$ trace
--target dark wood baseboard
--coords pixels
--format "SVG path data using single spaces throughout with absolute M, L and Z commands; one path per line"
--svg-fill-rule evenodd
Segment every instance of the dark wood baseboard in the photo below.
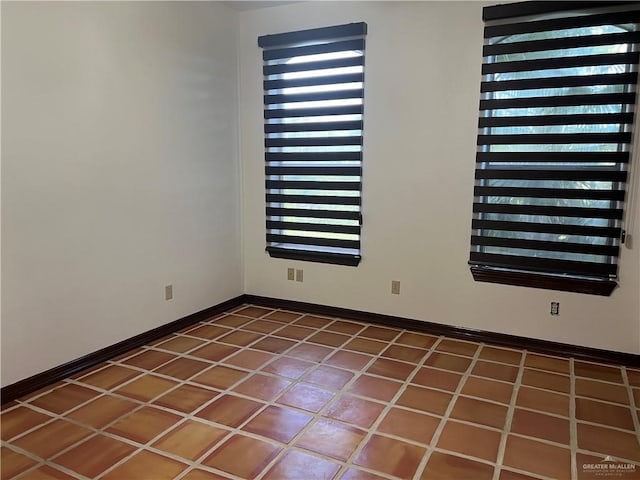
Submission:
M 614 364 L 640 368 L 640 355 L 593 348 L 492 332 L 463 328 L 406 318 L 323 305 L 245 294 L 214 306 L 153 329 L 64 364 L 2 388 L 0 394 L 2 405 L 110 359 L 218 314 L 246 303 L 261 306 L 309 313 L 332 317 L 337 317 L 420 332 L 507 347 L 523 349 L 535 352 L 596 362 Z
M 245 295 L 245 302 L 260 306 L 312 313 L 325 316 L 336 317 L 407 329 L 420 332 L 478 342 L 483 342 L 491 345 L 523 349 L 539 353 L 565 357 L 571 357 L 581 360 L 640 368 L 640 355 L 568 344 L 531 338 L 446 325 L 388 315 L 358 311 L 349 309 L 253 295 Z
M 245 294 L 237 297 L 153 329 L 99 350 L 46 371 L 4 387 L 0 391 L 1 404 L 4 404 L 40 389 L 110 359 L 206 319 L 245 303 Z

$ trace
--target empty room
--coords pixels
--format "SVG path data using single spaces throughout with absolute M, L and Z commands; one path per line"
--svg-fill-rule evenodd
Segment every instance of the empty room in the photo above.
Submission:
M 1 480 L 438 480 L 583 480 L 640 478 L 640 130 L 637 117 L 640 44 L 640 2 L 312 1 L 207 1 L 1 2 Z

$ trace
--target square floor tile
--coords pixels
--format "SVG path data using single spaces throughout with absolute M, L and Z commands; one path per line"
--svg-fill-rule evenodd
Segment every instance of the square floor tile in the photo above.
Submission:
M 431 335 L 423 334 L 412 332 L 403 332 L 400 336 L 395 339 L 396 343 L 407 345 L 415 347 L 427 349 L 434 345 L 437 340 L 437 337 Z
M 218 365 L 209 369 L 198 375 L 191 380 L 192 382 L 220 389 L 226 389 L 237 383 L 249 375 L 249 373 L 247 372 L 224 366 Z
M 339 350 L 328 358 L 325 362 L 328 365 L 339 367 L 345 369 L 356 370 L 360 370 L 371 361 L 373 357 L 365 354 Z
M 623 382 L 621 371 L 621 368 L 617 366 L 612 366 L 602 365 L 588 362 L 576 361 L 574 363 L 574 371 L 576 376 L 584 377 L 622 384 Z
M 128 358 L 121 363 L 137 367 L 148 370 L 151 370 L 167 362 L 176 358 L 176 355 L 164 352 L 153 350 L 146 350 L 136 355 Z
M 206 362 L 185 358 L 178 358 L 156 369 L 154 372 L 181 380 L 185 380 L 193 376 L 204 369 L 210 366 L 210 364 Z
M 519 365 L 522 357 L 522 351 L 518 351 L 488 346 L 484 345 L 479 356 L 480 359 L 515 365 Z
M 56 389 L 33 400 L 29 403 L 44 409 L 57 414 L 61 414 L 100 395 L 98 391 L 78 385 L 72 384 L 66 384 L 61 387 Z
M 384 406 L 380 404 L 348 395 L 343 395 L 332 403 L 326 411 L 325 416 L 364 428 L 369 428 L 376 420 L 384 408 Z
M 190 355 L 213 362 L 217 362 L 239 351 L 238 347 L 212 342 L 190 352 Z
M 525 366 L 531 368 L 565 374 L 570 374 L 570 363 L 568 359 L 554 357 L 530 353 L 527 353 L 525 360 Z
M 342 345 L 352 337 L 345 335 L 332 332 L 322 331 L 317 333 L 316 333 L 307 339 L 308 342 L 315 343 L 332 347 L 338 347 Z
M 444 427 L 438 441 L 437 447 L 451 452 L 463 454 L 492 462 L 496 462 L 501 437 L 501 433 L 483 428 L 452 421 L 447 421 Z
M 93 433 L 91 430 L 78 426 L 63 420 L 55 420 L 55 421 L 37 429 L 30 433 L 12 442 L 15 445 L 25 450 L 35 454 L 44 459 L 49 458 L 75 443 L 87 437 Z
M 494 379 L 514 383 L 517 377 L 519 369 L 515 366 L 502 364 L 493 362 L 482 361 L 478 360 L 472 371 L 472 375 Z
M 3 413 L 0 417 L 0 422 L 1 436 L 2 440 L 8 440 L 41 424 L 52 419 L 52 417 L 22 406 Z
M 295 340 L 302 340 L 306 338 L 315 333 L 316 330 L 311 328 L 303 327 L 292 325 L 287 325 L 273 334 L 275 336 L 282 337 Z
M 381 353 L 383 357 L 399 360 L 416 364 L 420 362 L 425 357 L 429 350 L 415 348 L 396 344 L 392 344 Z
M 383 351 L 387 347 L 387 343 L 376 340 L 369 339 L 358 336 L 350 341 L 345 345 L 341 348 L 344 348 L 355 351 L 368 354 L 377 355 Z
M 577 428 L 577 438 L 578 448 L 600 453 L 604 456 L 609 455 L 621 459 L 628 459 L 636 462 L 640 462 L 640 450 L 638 440 L 635 435 L 617 430 L 609 428 L 578 423 Z
M 535 477 L 511 471 L 503 468 L 500 472 L 499 480 L 538 480 L 539 477 Z
M 171 391 L 154 401 L 153 404 L 165 407 L 184 413 L 191 413 L 212 399 L 220 393 L 218 392 L 190 385 L 183 385 Z
M 460 396 L 456 401 L 453 409 L 450 415 L 453 418 L 500 429 L 504 429 L 508 407 L 476 399 Z
M 36 465 L 36 461 L 26 456 L 16 452 L 6 447 L 2 446 L 0 449 L 0 460 L 2 468 L 0 475 L 2 480 L 8 480 L 32 467 Z
M 365 325 L 341 320 L 337 320 L 325 327 L 325 330 L 349 335 L 353 335 L 357 333 L 363 329 Z
M 187 335 L 209 340 L 218 339 L 224 335 L 231 333 L 230 329 L 222 326 L 214 325 L 210 325 L 202 325 L 196 328 L 192 329 L 187 332 Z
M 269 314 L 263 318 L 267 319 L 280 322 L 287 323 L 291 322 L 301 317 L 303 314 L 292 312 L 280 311 L 276 311 Z
M 467 342 L 450 339 L 444 339 L 436 346 L 436 350 L 439 351 L 457 354 L 466 356 L 473 357 L 480 345 L 476 343 Z
M 582 378 L 576 378 L 575 383 L 575 391 L 576 395 L 618 403 L 624 405 L 629 405 L 629 398 L 627 389 L 623 386 L 599 381 L 594 381 Z
M 233 312 L 239 315 L 243 315 L 255 318 L 258 318 L 274 312 L 273 309 L 261 307 L 251 306 L 242 309 L 235 312 Z
M 569 445 L 570 441 L 570 425 L 569 420 L 539 413 L 516 408 L 514 412 L 511 428 L 511 431 L 519 434 L 538 438 Z
M 243 329 L 260 333 L 270 333 L 282 327 L 281 323 L 264 320 L 256 320 L 252 322 L 243 326 Z
M 148 374 L 140 377 L 114 391 L 116 393 L 137 400 L 144 402 L 147 402 L 176 386 L 178 383 L 174 381 Z
M 295 345 L 297 344 L 290 340 L 280 338 L 272 337 L 266 337 L 261 340 L 255 343 L 252 347 L 254 349 L 272 353 L 279 354 L 284 352 Z
M 284 454 L 264 476 L 264 480 L 332 480 L 340 468 L 339 464 L 308 454 L 299 451 L 289 450 Z
M 635 429 L 630 409 L 626 407 L 611 404 L 583 398 L 576 398 L 576 418 L 583 421 L 634 431 Z
M 76 477 L 71 476 L 57 469 L 55 469 L 49 466 L 44 465 L 31 471 L 24 475 L 20 477 L 20 480 L 76 480 Z M 6 477 L 2 477 L 3 479 Z
M 287 356 L 289 356 L 314 362 L 320 362 L 331 353 L 335 350 L 324 346 L 301 343 L 296 346 L 287 352 Z
M 392 380 L 375 377 L 368 375 L 360 375 L 348 389 L 351 392 L 360 395 L 383 401 L 390 401 L 396 394 L 403 384 Z
M 157 480 L 173 480 L 176 476 L 187 468 L 187 465 L 170 458 L 147 451 L 141 451 L 111 471 L 102 478 L 106 480 L 141 479 L 145 478 Z
M 310 327 L 315 329 L 319 329 L 331 323 L 333 321 L 327 318 L 310 315 L 304 315 L 303 317 L 293 322 L 297 325 Z
M 377 428 L 379 432 L 390 434 L 420 443 L 429 444 L 433 435 L 441 420 L 439 417 L 411 411 L 400 408 L 391 408 L 386 414 L 384 418 Z
M 274 354 L 249 350 L 245 350 L 237 353 L 232 356 L 225 359 L 223 363 L 227 365 L 240 367 L 246 369 L 254 370 L 259 368 L 275 358 Z
M 626 368 L 628 380 L 631 386 L 640 387 L 640 370 L 636 370 L 631 368 Z
M 425 468 L 420 478 L 422 480 L 451 480 L 456 479 L 491 480 L 493 477 L 494 468 L 490 465 L 453 455 L 437 452 L 433 452 L 429 459 Z
M 140 406 L 136 403 L 112 396 L 103 396 L 96 399 L 67 415 L 67 417 L 74 420 L 95 428 L 102 428 L 113 421 Z
M 417 384 L 428 387 L 454 392 L 463 376 L 461 374 L 429 367 L 423 367 L 410 379 L 411 383 Z
M 481 399 L 496 401 L 501 403 L 508 404 L 510 403 L 513 392 L 513 384 L 504 382 L 494 381 L 489 379 L 470 376 L 467 379 L 461 391 L 462 395 L 477 397 Z
M 344 473 L 340 478 L 340 480 L 384 480 L 384 478 L 378 475 L 362 470 L 353 467 L 348 469 Z
M 452 398 L 450 394 L 426 388 L 409 385 L 401 395 L 396 402 L 397 405 L 411 408 L 440 415 L 443 415 L 446 411 Z
M 215 321 L 215 325 L 222 325 L 232 327 L 239 327 L 248 323 L 253 319 L 233 314 L 228 314 L 230 315 L 225 315 Z
M 199 458 L 224 437 L 229 434 L 228 430 L 208 425 L 189 419 L 176 427 L 167 433 L 153 444 L 154 447 L 169 453 L 194 461 Z
M 115 365 L 114 364 L 79 379 L 83 383 L 95 386 L 107 390 L 109 390 L 141 374 L 139 371 Z
M 305 382 L 316 384 L 327 387 L 338 389 L 343 388 L 354 376 L 354 374 L 348 371 L 328 366 L 320 366 L 303 378 Z
M 255 374 L 233 388 L 234 392 L 238 393 L 262 400 L 268 401 L 272 400 L 286 389 L 286 388 L 292 383 L 279 377 L 273 377 L 260 374 Z
M 377 435 L 373 435 L 356 457 L 354 461 L 355 464 L 389 474 L 402 479 L 412 479 L 415 472 L 426 451 L 425 448 L 390 438 Z
M 346 461 L 356 449 L 365 436 L 365 431 L 354 427 L 348 426 L 338 422 L 321 418 L 307 430 L 296 443 L 296 446 L 326 456 L 342 461 Z
M 230 395 L 224 395 L 197 413 L 198 417 L 227 426 L 233 427 L 237 427 L 244 422 L 261 408 L 263 407 L 263 404 L 255 401 Z
M 183 418 L 179 416 L 160 409 L 146 406 L 141 409 L 134 412 L 124 417 L 107 429 L 108 432 L 134 441 L 143 444 L 148 442 Z
M 231 477 L 221 475 L 214 473 L 209 472 L 201 469 L 193 469 L 186 474 L 181 480 L 227 480 Z
M 408 378 L 415 368 L 415 365 L 396 361 L 385 358 L 377 358 L 366 371 L 368 373 L 384 377 L 395 380 L 404 381 Z
M 570 397 L 565 395 L 535 388 L 524 386 L 520 386 L 516 400 L 516 405 L 522 407 L 569 417 L 569 403 Z
M 157 347 L 165 350 L 169 350 L 177 353 L 181 353 L 186 352 L 195 348 L 201 345 L 203 345 L 204 341 L 192 338 L 185 336 L 175 336 L 169 340 L 157 345 Z
M 53 462 L 90 478 L 94 478 L 121 460 L 134 452 L 136 448 L 123 442 L 102 435 L 98 435 L 93 437 L 54 459 Z
M 204 460 L 204 464 L 246 479 L 256 478 L 278 454 L 282 449 L 274 444 L 241 435 L 234 435 L 221 446 L 216 449 L 211 455 Z
M 312 416 L 286 408 L 275 406 L 269 406 L 255 417 L 243 427 L 243 430 L 249 432 L 279 441 L 283 443 L 289 443 L 313 418 Z
M 522 384 L 563 393 L 570 393 L 570 379 L 568 376 L 525 368 L 522 379 Z
M 272 362 L 263 368 L 264 371 L 284 377 L 292 379 L 299 379 L 311 368 L 316 364 L 293 358 L 283 357 Z
M 436 352 L 430 354 L 424 363 L 426 365 L 442 369 L 461 373 L 467 370 L 471 363 L 471 358 L 452 355 L 444 353 L 434 353 Z
M 571 454 L 569 449 L 563 448 L 524 438 L 512 435 L 508 435 L 504 456 L 503 465 L 515 468 L 556 479 L 571 479 Z
M 241 347 L 249 345 L 263 337 L 263 335 L 255 332 L 251 332 L 239 330 L 230 333 L 217 339 L 217 341 Z
M 315 413 L 319 412 L 326 404 L 334 398 L 335 394 L 325 389 L 305 384 L 297 384 L 278 398 L 277 402 L 281 404 L 298 408 Z
M 397 337 L 400 332 L 399 330 L 375 326 L 368 326 L 361 332 L 359 334 L 360 337 L 366 337 L 387 342 L 391 341 Z

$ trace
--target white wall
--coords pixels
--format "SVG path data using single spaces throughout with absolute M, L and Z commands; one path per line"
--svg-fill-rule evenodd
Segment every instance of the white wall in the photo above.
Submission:
M 246 293 L 303 301 L 413 318 L 433 322 L 640 354 L 640 279 L 638 195 L 633 210 L 637 216 L 631 232 L 635 237 L 634 249 L 622 248 L 619 288 L 609 298 L 474 282 L 467 266 L 470 231 L 482 40 L 481 2 L 308 2 L 240 13 L 240 121 L 244 200 L 243 209 L 245 278 Z M 261 53 L 255 38 L 261 35 L 358 21 L 368 22 L 365 80 L 364 175 L 363 210 L 364 214 L 362 262 L 357 268 L 272 259 L 265 253 L 264 186 L 262 120 Z M 304 283 L 286 281 L 286 267 L 304 268 Z M 401 280 L 401 296 L 390 295 L 390 280 Z M 560 301 L 560 317 L 549 316 L 550 301 Z
M 236 41 L 237 13 L 222 4 L 193 2 L 80 2 L 2 3 L 2 385 L 6 385 L 228 299 L 243 293 L 240 241 L 239 182 L 237 146 L 237 68 Z M 164 301 L 164 285 L 174 285 L 174 301 Z

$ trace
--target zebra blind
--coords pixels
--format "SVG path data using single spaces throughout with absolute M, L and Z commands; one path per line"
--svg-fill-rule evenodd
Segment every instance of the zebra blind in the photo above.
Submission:
M 615 286 L 621 235 L 626 182 L 629 163 L 638 76 L 640 3 L 616 2 L 525 2 L 486 8 L 480 107 L 478 130 L 470 262 L 475 279 L 609 295 Z M 529 274 L 544 275 L 533 282 Z M 537 8 L 546 15 L 535 15 Z M 565 10 L 577 6 L 582 10 Z
M 266 189 L 266 251 L 274 257 L 356 266 L 360 260 L 362 149 L 363 133 L 364 52 L 367 29 L 366 22 L 342 25 L 259 37 L 258 43 L 263 49 L 265 159 Z

